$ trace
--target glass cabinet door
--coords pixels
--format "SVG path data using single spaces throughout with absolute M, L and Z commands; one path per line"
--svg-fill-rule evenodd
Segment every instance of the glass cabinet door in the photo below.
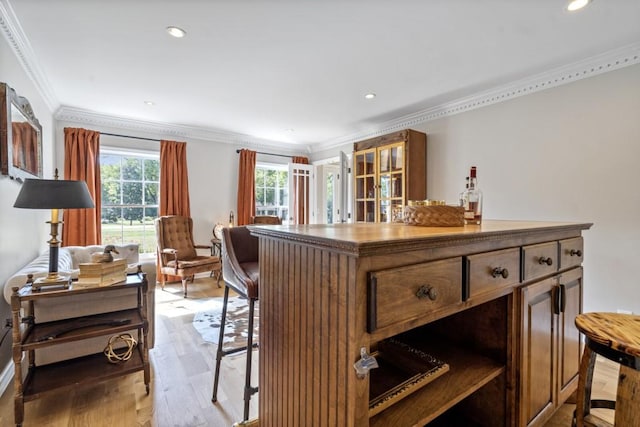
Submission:
M 376 149 L 371 149 L 358 152 L 354 154 L 355 182 L 355 222 L 375 222 L 375 216 L 376 180 Z
M 404 142 L 398 142 L 383 146 L 360 151 L 354 153 L 355 185 L 355 222 L 389 222 L 401 220 L 402 208 L 405 202 L 404 197 L 405 192 L 404 165 Z

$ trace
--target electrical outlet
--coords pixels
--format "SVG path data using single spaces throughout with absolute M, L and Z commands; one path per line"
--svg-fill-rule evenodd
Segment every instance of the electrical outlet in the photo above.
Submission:
M 5 328 L 12 328 L 12 320 L 10 318 L 6 318 L 5 323 Z

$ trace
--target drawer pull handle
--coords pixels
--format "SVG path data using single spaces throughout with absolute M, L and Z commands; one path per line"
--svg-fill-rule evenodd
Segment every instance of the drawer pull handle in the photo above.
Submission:
M 552 258 L 548 257 L 540 257 L 539 260 L 539 264 L 545 264 L 549 266 L 551 266 L 553 265 L 553 261 Z
M 575 256 L 573 255 L 580 257 L 582 256 L 582 251 L 580 250 L 571 249 L 569 252 L 570 256 Z
M 498 276 L 502 276 L 502 278 L 507 279 L 509 276 L 509 272 L 507 268 L 497 267 L 495 268 L 494 268 L 492 272 L 492 276 L 493 278 L 497 278 Z
M 420 299 L 421 299 L 428 297 L 431 301 L 436 300 L 436 299 L 438 295 L 437 290 L 433 287 L 428 285 L 424 285 L 420 287 L 416 293 L 416 296 Z

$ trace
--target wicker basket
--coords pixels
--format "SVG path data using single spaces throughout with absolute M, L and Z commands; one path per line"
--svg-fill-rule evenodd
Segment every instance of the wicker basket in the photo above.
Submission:
M 434 206 L 405 206 L 403 216 L 404 223 L 408 225 L 413 225 L 433 227 L 455 227 L 464 225 L 464 208 L 458 206 L 436 205 Z

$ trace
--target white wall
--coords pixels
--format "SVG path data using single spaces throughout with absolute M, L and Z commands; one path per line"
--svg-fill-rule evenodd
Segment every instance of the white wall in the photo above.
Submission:
M 640 64 L 486 107 L 428 122 L 415 127 L 427 134 L 427 176 L 428 197 L 455 203 L 471 165 L 478 166 L 478 182 L 484 196 L 484 218 L 594 222 L 593 227 L 584 233 L 585 243 L 584 310 L 589 311 L 615 311 L 622 308 L 640 314 L 640 286 L 635 265 L 640 258 L 640 192 L 637 188 L 640 180 Z M 315 159 L 335 155 L 336 150 L 316 154 Z
M 46 248 L 50 230 L 45 222 L 50 218 L 50 212 L 34 210 L 13 208 L 13 204 L 21 187 L 20 183 L 5 176 L 0 176 L 0 237 L 0 287 L 16 271 Z M 50 178 L 52 173 L 53 158 L 53 136 L 52 115 L 44 101 L 31 81 L 25 74 L 5 39 L 0 36 L 0 80 L 15 89 L 18 95 L 26 97 L 29 101 L 42 127 L 43 153 L 43 170 L 45 178 Z M 6 339 L 0 349 L 0 373 L 10 360 L 11 339 Z M 10 317 L 10 306 L 0 297 L 0 322 L 4 326 L 4 320 Z M 0 335 L 5 330 L 0 329 Z

